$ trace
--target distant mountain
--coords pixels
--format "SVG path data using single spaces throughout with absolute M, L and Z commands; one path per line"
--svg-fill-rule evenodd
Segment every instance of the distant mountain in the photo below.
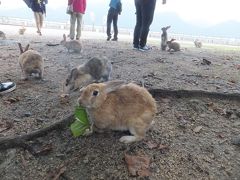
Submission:
M 210 36 L 223 37 L 233 38 L 237 38 L 240 39 L 240 23 L 238 22 L 232 21 L 229 21 L 222 23 L 212 27 L 204 30 L 204 34 L 206 34 Z
M 177 14 L 173 13 L 155 13 L 154 19 L 151 27 L 151 31 L 161 32 L 161 27 L 171 25 L 171 29 L 169 29 L 169 33 L 182 34 L 201 36 L 228 37 L 226 38 L 240 38 L 240 22 L 230 21 L 206 28 L 198 26 L 195 26 L 182 20 Z M 93 5 L 88 5 L 86 13 L 84 16 L 84 23 L 89 25 L 93 23 L 93 19 L 91 14 L 94 12 L 94 24 L 100 26 L 104 25 L 106 18 L 108 10 L 108 5 L 100 8 Z M 122 13 L 119 17 L 118 25 L 123 28 L 134 29 L 136 19 L 135 14 L 135 9 L 129 6 L 125 5 Z M 66 9 L 64 8 L 53 9 L 47 8 L 47 15 L 46 20 L 49 21 L 65 22 L 69 21 L 70 17 L 65 13 Z M 32 9 L 26 8 L 28 7 L 16 10 L 4 10 L 0 12 L 0 16 L 6 16 L 23 18 L 30 19 L 34 18 L 31 10 Z

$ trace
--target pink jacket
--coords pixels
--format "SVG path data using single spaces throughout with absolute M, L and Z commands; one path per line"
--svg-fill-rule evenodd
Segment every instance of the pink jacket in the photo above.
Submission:
M 86 0 L 68 0 L 68 5 L 72 4 L 73 2 L 73 11 L 75 12 L 84 14 L 86 9 Z

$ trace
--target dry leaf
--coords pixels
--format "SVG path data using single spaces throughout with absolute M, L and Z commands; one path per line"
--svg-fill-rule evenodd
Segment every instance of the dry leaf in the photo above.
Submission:
M 147 156 L 143 155 L 137 156 L 133 156 L 125 154 L 125 162 L 127 163 L 128 169 L 129 172 L 131 176 L 135 176 L 146 177 L 150 176 L 151 174 L 149 170 L 150 162 L 150 158 Z
M 156 143 L 154 143 L 150 141 L 149 141 L 145 143 L 147 145 L 149 149 L 153 149 L 158 147 L 158 144 Z

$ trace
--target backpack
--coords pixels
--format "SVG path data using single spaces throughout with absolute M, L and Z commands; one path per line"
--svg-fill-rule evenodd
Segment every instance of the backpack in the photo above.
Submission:
M 119 15 L 121 14 L 122 10 L 122 4 L 120 0 L 117 4 L 117 9 L 116 9 Z

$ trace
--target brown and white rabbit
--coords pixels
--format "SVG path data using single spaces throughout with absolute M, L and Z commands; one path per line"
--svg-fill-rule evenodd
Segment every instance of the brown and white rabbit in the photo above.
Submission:
M 161 41 L 161 50 L 165 51 L 167 47 L 168 36 L 167 35 L 167 30 L 172 26 L 166 26 L 168 27 L 164 27 L 160 30 L 162 30 Z
M 2 31 L 0 31 L 0 38 L 4 40 L 6 39 L 6 36 L 4 32 Z
M 195 47 L 200 48 L 202 47 L 202 42 L 197 39 L 194 41 L 194 43 Z
M 172 42 L 176 40 L 175 39 L 171 39 L 170 41 L 167 41 L 168 49 L 168 51 L 172 51 L 170 50 L 176 51 L 180 51 L 180 44 L 176 42 Z
M 43 79 L 44 63 L 44 61 L 42 57 L 39 52 L 38 52 L 34 50 L 28 50 L 30 45 L 28 44 L 25 49 L 24 51 L 23 51 L 21 43 L 18 43 L 18 45 L 20 49 L 19 63 L 22 70 L 22 78 L 23 80 L 27 80 L 29 76 L 30 76 L 33 74 L 38 74 L 38 78 L 41 79 Z
M 80 41 L 76 40 L 72 40 L 68 41 L 66 40 L 66 36 L 67 35 L 63 34 L 63 40 L 59 43 L 62 45 L 67 48 L 68 52 L 73 52 L 80 53 L 82 49 L 82 45 L 81 45 Z
M 112 63 L 105 57 L 98 58 L 94 57 L 90 59 L 90 60 L 76 68 L 73 68 L 64 83 L 63 88 L 63 93 L 68 96 L 70 92 L 94 82 L 104 82 L 109 80 L 111 74 L 112 68 Z
M 92 124 L 93 131 L 101 131 L 109 129 L 112 130 L 121 130 L 119 131 L 129 130 L 132 135 L 128 136 L 122 136 L 119 141 L 125 143 L 130 143 L 142 140 L 150 127 L 152 123 L 154 117 L 157 110 L 155 101 L 149 92 L 144 88 L 132 83 L 126 84 L 122 81 L 110 81 L 105 83 L 97 83 L 91 84 L 84 88 L 80 90 L 81 94 L 78 100 L 79 105 L 85 107 L 89 117 Z

